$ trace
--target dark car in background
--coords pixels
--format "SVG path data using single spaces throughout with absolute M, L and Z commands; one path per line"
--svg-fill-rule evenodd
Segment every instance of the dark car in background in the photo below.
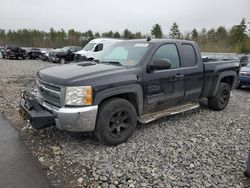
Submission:
M 241 88 L 243 86 L 250 86 L 250 64 L 249 62 L 246 66 L 242 67 L 241 67 L 239 75 L 239 83 L 237 88 Z
M 3 52 L 5 48 L 2 46 L 0 46 L 0 55 L 2 58 L 2 50 Z
M 27 53 L 27 57 L 30 59 L 37 59 L 41 57 L 42 55 L 41 49 L 37 48 L 31 48 Z
M 76 52 L 82 49 L 82 47 L 76 46 L 65 46 L 65 47 L 57 49 L 55 49 L 49 52 L 49 61 L 51 61 L 57 63 L 64 64 L 70 61 L 74 61 L 75 53 Z
M 49 51 L 47 50 L 41 50 L 41 54 L 40 59 L 43 61 L 49 61 Z
M 245 55 L 241 57 L 240 58 L 240 62 L 241 66 L 247 66 L 245 65 L 249 64 L 249 56 Z
M 26 54 L 26 50 L 16 45 L 6 45 L 4 49 L 1 51 L 2 55 L 2 58 L 6 58 L 10 59 L 14 58 L 18 59 L 20 58 L 25 59 Z

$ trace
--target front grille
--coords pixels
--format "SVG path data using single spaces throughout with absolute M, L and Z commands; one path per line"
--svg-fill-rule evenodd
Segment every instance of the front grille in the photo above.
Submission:
M 80 60 L 81 56 L 80 54 L 75 54 L 74 60 L 76 61 Z
M 61 98 L 62 90 L 60 86 L 58 86 L 48 83 L 44 82 L 40 80 L 37 80 L 37 92 L 39 97 L 43 98 L 44 101 L 48 103 L 57 107 L 61 107 Z
M 74 61 L 77 62 L 87 61 L 88 60 L 86 56 L 82 56 L 81 54 L 75 54 Z
M 49 57 L 55 57 L 56 53 L 54 52 L 49 52 Z

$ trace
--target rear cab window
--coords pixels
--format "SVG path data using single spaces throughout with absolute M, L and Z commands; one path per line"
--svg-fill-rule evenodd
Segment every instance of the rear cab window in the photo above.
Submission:
M 192 44 L 184 43 L 181 44 L 182 56 L 182 67 L 192 67 L 196 66 L 197 58 L 195 50 Z

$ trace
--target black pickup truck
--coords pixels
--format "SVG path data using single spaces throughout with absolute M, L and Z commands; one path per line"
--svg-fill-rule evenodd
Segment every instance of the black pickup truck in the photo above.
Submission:
M 108 145 L 116 145 L 126 141 L 132 134 L 135 129 L 137 122 L 146 123 L 157 119 L 161 117 L 178 113 L 193 109 L 199 107 L 199 99 L 208 98 L 208 108 L 215 110 L 222 110 L 227 106 L 230 96 L 230 92 L 235 86 L 238 78 L 239 66 L 238 60 L 219 61 L 203 63 L 197 44 L 191 41 L 173 40 L 154 40 L 134 40 L 117 43 L 106 50 L 98 60 L 83 62 L 79 63 L 53 67 L 41 70 L 37 73 L 37 85 L 35 94 L 23 93 L 20 105 L 22 110 L 29 118 L 33 127 L 38 129 L 43 128 L 51 124 L 55 124 L 59 129 L 82 132 L 94 132 L 97 137 L 104 143 Z
M 18 46 L 14 45 L 6 45 L 4 49 L 3 48 L 1 52 L 2 54 L 2 58 L 7 58 L 9 59 L 14 58 L 18 59 L 20 58 L 25 59 L 26 54 L 26 50 L 25 50 Z
M 48 56 L 49 61 L 51 61 L 55 63 L 65 64 L 66 63 L 70 61 L 74 61 L 75 53 L 76 52 L 82 49 L 82 47 L 76 46 L 65 46 L 65 47 L 52 50 L 49 53 L 49 58 Z

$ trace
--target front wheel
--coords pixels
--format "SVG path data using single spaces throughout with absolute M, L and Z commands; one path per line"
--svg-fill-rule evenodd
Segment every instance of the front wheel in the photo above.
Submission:
M 65 58 L 60 58 L 59 61 L 60 64 L 65 64 L 66 62 Z
M 219 85 L 218 91 L 217 92 L 215 96 L 213 97 L 208 98 L 208 107 L 213 110 L 220 111 L 224 109 L 227 105 L 229 101 L 231 88 L 230 87 L 227 83 L 221 82 Z
M 101 105 L 99 109 L 97 121 L 95 130 L 95 134 L 99 140 L 103 143 L 107 145 L 117 145 L 119 144 L 127 141 L 134 131 L 136 127 L 137 121 L 137 114 L 135 109 L 133 105 L 128 101 L 124 99 L 118 98 L 112 98 L 114 99 L 109 99 L 103 103 Z

